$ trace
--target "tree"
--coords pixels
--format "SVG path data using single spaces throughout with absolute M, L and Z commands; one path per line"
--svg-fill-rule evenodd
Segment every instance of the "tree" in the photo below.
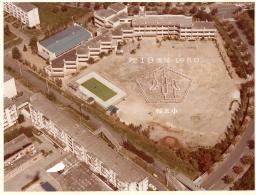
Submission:
M 93 64 L 95 62 L 94 58 L 90 57 L 88 60 L 89 65 L 90 64 Z
M 223 180 L 225 184 L 229 184 L 233 182 L 234 179 L 230 176 L 226 175 L 221 179 Z
M 55 81 L 56 85 L 61 88 L 62 86 L 62 80 L 58 78 L 56 78 Z
M 24 43 L 23 51 L 26 52 L 27 50 L 27 48 L 25 44 Z
M 55 13 L 59 12 L 59 9 L 56 5 L 52 10 L 53 13 Z
M 253 162 L 253 158 L 250 156 L 244 156 L 240 158 L 241 163 L 245 165 L 250 164 Z
M 106 9 L 107 9 L 110 4 L 110 2 L 104 2 L 103 4 L 103 8 Z
M 22 56 L 18 48 L 16 47 L 15 46 L 12 50 L 12 58 L 17 60 L 21 59 Z
M 134 50 L 133 48 L 130 52 L 130 54 L 135 54 L 136 52 L 135 48 Z
M 63 12 L 66 12 L 68 9 L 69 8 L 65 5 L 64 4 L 61 8 L 62 13 Z
M 137 49 L 140 49 L 140 43 L 137 44 Z
M 38 50 L 37 45 L 38 40 L 37 37 L 33 36 L 30 40 L 29 45 L 31 48 L 32 52 L 37 53 Z
M 197 13 L 198 9 L 196 6 L 194 6 L 190 9 L 189 13 L 192 14 L 193 14 Z
M 107 55 L 106 54 L 105 52 L 101 52 L 99 55 L 100 58 L 102 58 Z
M 218 13 L 218 9 L 216 8 L 215 8 L 211 10 L 211 15 L 216 15 Z
M 9 28 L 9 25 L 7 23 L 4 28 L 4 35 L 8 35 L 7 36 L 11 34 L 11 32 Z
M 83 7 L 88 8 L 90 8 L 91 4 L 90 2 L 84 2 Z
M 254 149 L 254 140 L 250 140 L 249 139 L 248 144 L 249 149 Z
M 243 167 L 239 166 L 235 166 L 231 169 L 233 169 L 234 173 L 239 174 L 242 172 L 243 172 Z
M 88 115 L 84 115 L 84 119 L 88 121 L 89 119 L 90 121 L 90 117 Z
M 18 119 L 17 120 L 19 124 L 20 124 L 25 121 L 24 116 L 23 114 L 19 114 Z
M 96 10 L 100 9 L 100 3 L 95 3 L 94 6 L 94 10 Z
M 56 101 L 56 97 L 52 91 L 51 91 L 47 94 L 47 98 L 51 101 L 55 102 Z

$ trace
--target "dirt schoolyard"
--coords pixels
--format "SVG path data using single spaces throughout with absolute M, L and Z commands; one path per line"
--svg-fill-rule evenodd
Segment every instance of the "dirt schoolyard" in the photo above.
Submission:
M 162 41 L 160 45 L 156 43 L 156 38 L 143 38 L 141 42 L 130 42 L 123 47 L 124 55 L 119 55 L 113 54 L 102 59 L 81 72 L 78 77 L 94 71 L 127 93 L 125 100 L 116 105 L 119 109 L 118 117 L 127 124 L 132 123 L 136 125 L 142 124 L 144 127 L 151 126 L 150 138 L 157 141 L 167 136 L 177 138 L 179 143 L 185 146 L 208 146 L 213 145 L 224 136 L 226 126 L 230 123 L 232 111 L 229 110 L 230 103 L 233 99 L 233 95 L 238 89 L 234 82 L 229 76 L 221 59 L 213 41 Z M 169 74 L 176 75 L 181 74 L 188 78 L 191 82 L 185 86 L 182 82 L 179 83 L 179 77 L 176 78 L 176 83 L 171 82 L 171 85 L 165 83 L 168 88 L 176 86 L 179 91 L 182 88 L 184 96 L 180 102 L 161 102 L 160 99 L 164 97 L 161 91 L 153 97 L 160 101 L 154 103 L 146 101 L 143 90 L 137 81 L 143 78 L 150 85 L 153 73 L 160 68 L 177 72 Z M 138 47 L 138 43 L 140 44 L 135 54 L 130 54 L 131 50 Z M 156 87 L 165 87 L 163 86 L 158 83 Z M 186 87 L 187 89 L 186 94 L 184 92 Z

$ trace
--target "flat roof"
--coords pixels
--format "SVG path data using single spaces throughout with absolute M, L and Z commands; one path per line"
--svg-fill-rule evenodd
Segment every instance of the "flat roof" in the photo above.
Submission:
M 64 65 L 64 60 L 67 61 L 75 61 L 76 59 L 76 50 L 74 49 L 70 51 L 66 53 L 65 53 L 62 55 L 51 61 L 51 66 L 54 68 L 62 68 Z
M 152 26 L 163 25 L 177 25 L 181 26 L 188 27 L 192 26 L 192 17 L 181 15 L 147 15 L 143 16 L 134 16 L 132 20 L 132 26 L 143 26 L 148 25 Z
M 59 56 L 69 50 L 73 48 L 79 44 L 83 41 L 86 41 L 91 38 L 91 33 L 81 26 L 75 24 L 56 34 L 42 41 L 39 43 L 50 51 L 56 54 L 56 56 Z
M 13 77 L 9 75 L 5 70 L 4 73 L 4 82 L 5 82 L 13 78 Z
M 36 6 L 31 3 L 25 3 L 18 2 L 14 3 L 16 6 L 27 12 L 37 8 Z
M 116 15 L 115 15 L 109 19 L 110 21 L 114 23 L 115 22 L 119 21 L 121 19 L 129 17 L 128 16 L 128 14 L 124 12 L 122 12 L 120 13 Z
M 61 129 L 73 138 L 75 142 L 81 145 L 90 153 L 102 161 L 104 166 L 116 172 L 118 177 L 122 180 L 126 182 L 135 182 L 140 181 L 146 177 L 140 168 L 139 168 L 120 154 L 111 148 L 100 138 L 94 135 L 85 127 L 81 125 L 73 115 L 62 107 L 58 106 L 39 93 L 32 95 L 30 100 L 32 107 L 44 114 L 48 118 L 55 123 L 56 126 Z
M 115 14 L 116 14 L 116 12 L 112 10 L 108 9 L 100 9 L 96 11 L 95 10 L 95 14 L 99 16 L 99 17 L 106 18 L 107 18 Z
M 193 24 L 192 28 L 195 29 L 205 29 L 203 28 L 208 29 L 216 29 L 214 23 L 215 22 L 209 22 L 199 21 L 197 22 L 193 22 Z
M 20 150 L 21 150 L 25 147 L 31 144 L 32 144 L 32 143 L 31 139 L 26 136 L 24 135 L 26 134 L 22 134 L 18 136 L 12 140 L 4 144 L 4 157 L 6 160 L 9 156 L 14 154 Z
M 9 107 L 14 104 L 15 104 L 10 98 L 4 97 L 4 109 L 8 108 Z
M 126 6 L 124 4 L 120 3 L 115 3 L 111 4 L 108 8 L 109 9 L 111 9 L 115 11 L 116 12 L 118 12 L 126 8 Z
M 88 54 L 89 50 L 89 48 L 100 48 L 100 45 L 101 41 L 106 42 L 112 41 L 112 37 L 110 32 L 108 31 L 107 30 L 104 34 L 100 35 L 97 36 L 93 38 L 86 42 L 82 43 L 81 44 L 80 46 L 76 48 L 77 55 L 78 54 Z

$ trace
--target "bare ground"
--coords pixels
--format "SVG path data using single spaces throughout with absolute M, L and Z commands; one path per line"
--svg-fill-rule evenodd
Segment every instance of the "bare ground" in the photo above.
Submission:
M 184 41 L 170 41 L 162 42 L 160 47 L 157 46 L 155 38 L 144 38 L 140 43 L 140 47 L 135 54 L 130 54 L 129 51 L 137 46 L 137 41 L 128 43 L 124 48 L 124 56 L 117 56 L 113 53 L 111 56 L 105 57 L 95 64 L 91 65 L 78 76 L 80 76 L 92 71 L 96 72 L 116 85 L 126 92 L 128 96 L 116 106 L 120 109 L 119 114 L 120 119 L 128 124 L 132 123 L 137 125 L 150 126 L 154 128 L 149 134 L 152 139 L 157 141 L 167 136 L 171 136 L 177 138 L 179 142 L 185 146 L 209 146 L 214 144 L 223 137 L 226 127 L 229 123 L 231 118 L 231 111 L 229 111 L 229 105 L 233 98 L 232 95 L 238 89 L 234 82 L 228 75 L 214 42 L 210 41 L 182 42 Z M 150 73 L 160 67 L 164 67 L 169 68 L 188 77 L 192 80 L 187 94 L 181 103 L 148 103 L 146 102 L 141 90 L 136 81 L 139 78 Z M 169 58 L 169 62 L 159 62 L 158 58 Z M 148 57 L 153 57 L 153 63 L 146 62 Z M 137 62 L 132 62 L 132 58 L 137 59 Z M 175 109 L 176 113 L 171 112 Z M 184 59 L 183 63 L 180 59 Z

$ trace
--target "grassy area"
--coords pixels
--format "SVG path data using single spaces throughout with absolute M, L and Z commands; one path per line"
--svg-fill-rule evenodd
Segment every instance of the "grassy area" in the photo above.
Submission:
M 15 129 L 8 131 L 8 130 L 4 132 L 4 143 L 6 143 L 10 141 L 20 135 L 22 133 L 18 130 L 20 129 L 15 128 L 17 129 Z
M 24 33 L 30 36 L 31 37 L 36 36 L 34 37 L 38 37 L 43 34 L 42 33 L 39 29 L 30 29 L 26 27 L 21 31 Z
M 10 16 L 4 19 L 5 21 L 6 22 L 11 23 L 17 20 L 16 19 L 16 18 L 12 16 Z
M 116 95 L 117 93 L 112 90 L 100 82 L 96 79 L 95 78 L 91 78 L 84 82 L 82 85 L 84 87 L 97 96 L 104 101 L 106 101 Z
M 61 9 L 61 5 L 58 3 L 34 3 L 38 8 L 39 9 L 39 13 L 41 30 L 45 32 L 48 29 L 52 29 L 64 26 L 72 22 L 72 18 L 73 16 L 73 20 L 79 19 L 88 13 L 83 10 L 84 9 L 78 8 L 74 8 L 68 7 L 66 11 L 62 11 Z
M 9 34 L 11 35 L 4 35 L 4 49 L 9 48 L 10 48 L 21 43 L 22 41 L 23 40 L 12 33 Z

